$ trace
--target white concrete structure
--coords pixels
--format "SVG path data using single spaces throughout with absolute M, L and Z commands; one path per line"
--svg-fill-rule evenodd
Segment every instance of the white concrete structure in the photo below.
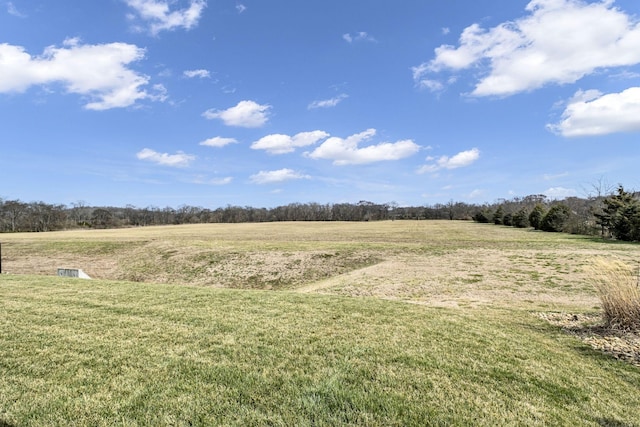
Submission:
M 72 277 L 86 279 L 92 279 L 87 274 L 80 269 L 58 268 L 57 271 L 57 275 L 63 277 Z

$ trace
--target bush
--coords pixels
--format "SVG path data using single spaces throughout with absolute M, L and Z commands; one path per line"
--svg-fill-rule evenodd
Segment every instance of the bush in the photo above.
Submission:
M 595 259 L 587 268 L 589 280 L 595 288 L 601 301 L 604 312 L 604 319 L 607 326 L 619 329 L 640 329 L 640 297 L 639 276 L 632 267 L 618 260 Z
M 490 222 L 491 214 L 485 211 L 477 211 L 473 216 L 473 220 L 479 223 L 488 223 Z

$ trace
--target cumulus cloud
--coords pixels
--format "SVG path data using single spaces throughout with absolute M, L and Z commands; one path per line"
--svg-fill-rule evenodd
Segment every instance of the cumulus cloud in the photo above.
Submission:
M 392 143 L 385 142 L 360 148 L 359 144 L 372 138 L 376 133 L 376 129 L 369 129 L 365 131 L 348 137 L 344 139 L 337 137 L 331 137 L 325 141 L 313 151 L 305 154 L 311 158 L 332 160 L 334 165 L 364 164 L 383 161 L 397 160 L 411 156 L 419 151 L 420 147 L 411 140 L 403 140 Z
M 347 33 L 343 34 L 342 38 L 349 43 L 360 42 L 376 42 L 376 39 L 372 36 L 370 35 L 366 32 L 358 32 L 351 34 L 352 33 Z
M 271 106 L 267 105 L 261 105 L 253 101 L 247 100 L 239 102 L 236 106 L 223 110 L 218 110 L 210 109 L 204 112 L 203 116 L 208 119 L 220 119 L 228 126 L 244 127 L 249 128 L 255 128 L 263 126 L 268 120 L 268 116 Z
M 430 157 L 426 160 L 434 161 L 436 162 L 422 166 L 417 172 L 420 174 L 427 173 L 433 173 L 443 169 L 449 170 L 469 166 L 480 158 L 480 151 L 476 148 L 473 149 L 461 152 L 451 157 L 445 155 L 436 160 L 436 159 Z
M 188 78 L 208 78 L 210 77 L 210 73 L 208 70 L 204 69 L 199 69 L 195 70 L 185 70 L 183 73 L 184 76 Z
M 179 152 L 175 154 L 160 153 L 148 148 L 145 148 L 136 154 L 137 158 L 140 160 L 148 161 L 154 163 L 164 166 L 179 167 L 186 167 L 196 158 L 195 156 Z
M 243 4 L 237 4 L 236 7 L 237 12 L 240 14 L 242 14 L 245 10 L 246 12 L 247 7 Z
M 158 0 L 124 0 L 128 6 L 135 10 L 139 19 L 143 21 L 148 25 L 148 29 L 151 34 L 156 35 L 161 31 L 166 30 L 171 30 L 181 27 L 188 30 L 196 26 L 207 4 L 205 0 L 191 0 L 187 8 L 176 10 L 171 10 L 172 1 Z
M 230 144 L 234 144 L 238 142 L 237 140 L 233 138 L 218 137 L 214 137 L 203 141 L 199 143 L 199 145 L 220 148 Z
M 345 94 L 341 94 L 337 96 L 329 99 L 323 100 L 317 100 L 312 102 L 308 105 L 308 109 L 331 108 L 336 106 L 342 101 L 349 96 Z
M 620 132 L 627 132 L 640 131 L 640 87 L 633 87 L 618 93 L 603 94 L 598 91 L 578 91 L 568 103 L 562 115 L 561 121 L 555 124 L 550 124 L 546 127 L 551 131 L 566 137 L 573 137 L 603 135 Z
M 288 168 L 272 171 L 262 171 L 250 177 L 252 182 L 258 184 L 270 184 L 293 180 L 308 179 L 312 178 L 308 175 L 306 175 Z
M 443 45 L 435 49 L 435 58 L 412 69 L 417 86 L 429 88 L 436 87 L 434 74 L 445 70 L 456 71 L 467 69 L 479 69 L 485 71 L 472 92 L 473 96 L 507 96 L 517 93 L 536 89 L 550 83 L 559 84 L 573 83 L 599 69 L 634 65 L 640 62 L 640 50 L 637 43 L 640 38 L 640 24 L 631 16 L 614 7 L 612 0 L 587 3 L 581 0 L 532 0 L 526 7 L 527 15 L 514 21 L 502 23 L 488 30 L 477 24 L 466 27 L 460 37 L 458 46 Z
M 254 142 L 251 146 L 252 149 L 259 150 L 265 150 L 271 154 L 283 154 L 293 152 L 297 148 L 313 145 L 329 136 L 329 134 L 323 131 L 316 130 L 309 132 L 302 132 L 292 136 L 281 134 L 273 134 L 265 136 Z
M 147 93 L 143 88 L 149 81 L 149 77 L 131 70 L 126 66 L 144 58 L 145 50 L 134 45 L 123 43 L 115 43 L 92 45 L 82 45 L 78 39 L 66 39 L 62 47 L 48 46 L 40 56 L 31 56 L 23 47 L 7 44 L 0 44 L 0 93 L 15 92 L 23 92 L 32 86 L 60 83 L 65 87 L 66 91 L 88 97 L 91 101 L 84 106 L 88 109 L 99 110 L 129 106 L 142 99 L 163 100 L 162 94 Z M 163 87 L 154 87 L 156 91 L 162 92 Z
M 562 187 L 553 187 L 544 191 L 543 194 L 547 196 L 548 198 L 557 200 L 561 200 L 566 198 L 575 196 L 578 193 L 574 189 L 570 189 Z

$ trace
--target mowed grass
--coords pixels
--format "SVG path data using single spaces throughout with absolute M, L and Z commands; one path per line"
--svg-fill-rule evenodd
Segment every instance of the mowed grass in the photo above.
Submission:
M 7 426 L 287 425 L 365 425 L 369 426 L 478 425 L 640 425 L 640 384 L 640 369 L 599 354 L 524 310 L 436 308 L 377 299 L 277 292 L 216 289 L 196 287 L 27 276 L 2 275 L 0 285 L 0 425 Z
M 598 352 L 537 317 L 536 312 L 593 313 L 602 309 L 585 271 L 595 257 L 638 262 L 640 245 L 606 242 L 592 238 L 451 221 L 390 221 L 375 223 L 298 223 L 206 225 L 2 235 L 3 271 L 11 274 L 0 275 L 0 427 L 67 425 L 87 426 L 326 425 L 406 426 L 417 425 L 555 425 L 640 426 L 640 369 Z M 54 277 L 56 267 L 81 268 L 98 280 L 87 281 Z

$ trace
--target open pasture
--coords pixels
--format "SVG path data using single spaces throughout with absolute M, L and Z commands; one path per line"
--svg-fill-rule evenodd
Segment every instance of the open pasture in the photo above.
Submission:
M 81 268 L 93 278 L 101 279 L 245 289 L 281 290 L 356 296 L 371 296 L 439 306 L 497 306 L 549 310 L 593 309 L 598 303 L 595 292 L 585 281 L 583 269 L 594 257 L 614 257 L 630 263 L 640 259 L 640 246 L 565 234 L 547 233 L 456 221 L 388 221 L 353 223 L 294 223 L 216 224 L 3 235 L 3 271 L 16 274 L 53 275 L 58 267 Z
M 204 425 L 556 425 L 639 426 L 640 368 L 601 353 L 539 317 L 538 312 L 589 315 L 599 311 L 599 301 L 585 281 L 583 268 L 595 257 L 614 257 L 630 262 L 638 259 L 640 247 L 571 235 L 544 233 L 463 222 L 387 222 L 373 223 L 285 223 L 156 227 L 116 230 L 2 235 L 3 269 L 0 290 L 0 426 L 77 425 L 81 426 Z M 80 267 L 97 281 L 54 277 L 56 267 Z

